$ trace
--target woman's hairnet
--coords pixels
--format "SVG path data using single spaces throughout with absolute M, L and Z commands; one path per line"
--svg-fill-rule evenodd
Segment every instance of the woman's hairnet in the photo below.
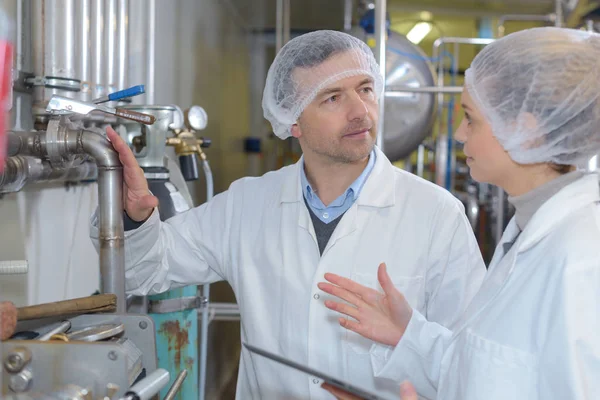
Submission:
M 348 34 L 336 31 L 322 30 L 302 35 L 293 39 L 286 44 L 277 55 L 268 72 L 262 103 L 265 118 L 271 123 L 274 133 L 283 140 L 291 135 L 291 127 L 297 120 L 305 108 L 323 88 L 341 79 L 359 75 L 367 75 L 373 79 L 375 95 L 378 99 L 384 86 L 378 65 L 370 48 L 362 41 Z
M 530 29 L 513 33 L 486 46 L 475 58 L 465 75 L 466 88 L 477 106 L 488 119 L 494 135 L 515 162 L 526 164 L 546 162 L 569 165 L 575 165 L 586 161 L 600 150 L 600 35 L 577 30 L 549 27 Z

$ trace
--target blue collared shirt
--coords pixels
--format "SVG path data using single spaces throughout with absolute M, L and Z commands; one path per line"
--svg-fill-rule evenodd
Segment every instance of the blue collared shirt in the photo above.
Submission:
M 344 193 L 326 207 L 315 193 L 307 179 L 303 164 L 301 175 L 301 181 L 303 193 L 307 203 L 312 211 L 320 220 L 326 224 L 336 219 L 346 212 L 353 204 L 358 197 L 365 183 L 375 164 L 376 158 L 376 152 L 373 150 L 369 158 L 368 164 L 361 174 L 350 186 Z

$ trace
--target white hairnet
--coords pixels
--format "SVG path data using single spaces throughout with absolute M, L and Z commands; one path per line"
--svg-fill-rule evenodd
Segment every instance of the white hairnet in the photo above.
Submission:
M 466 88 L 477 106 L 489 120 L 494 135 L 515 162 L 526 164 L 549 162 L 558 164 L 573 165 L 586 161 L 600 150 L 600 35 L 577 30 L 549 27 L 530 29 L 513 33 L 486 46 L 475 58 L 465 75 Z
M 271 123 L 274 133 L 283 140 L 291 135 L 290 128 L 297 120 L 305 108 L 323 88 L 341 79 L 359 75 L 367 75 L 373 79 L 375 95 L 378 99 L 384 86 L 379 68 L 371 50 L 365 43 L 348 34 L 336 31 L 322 30 L 302 35 L 291 40 L 280 50 L 270 68 L 268 73 L 262 101 L 264 116 Z

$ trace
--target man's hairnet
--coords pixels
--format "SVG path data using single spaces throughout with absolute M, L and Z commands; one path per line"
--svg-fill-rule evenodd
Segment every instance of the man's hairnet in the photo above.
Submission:
M 380 96 L 383 86 L 383 82 L 378 65 L 370 48 L 362 41 L 348 34 L 336 31 L 324 30 L 301 35 L 288 42 L 277 55 L 268 72 L 262 103 L 265 118 L 271 123 L 274 133 L 283 140 L 291 135 L 291 128 L 305 108 L 323 88 L 339 80 L 353 76 L 366 75 L 373 79 L 376 98 Z
M 486 46 L 475 58 L 465 75 L 466 88 L 477 106 L 484 114 L 490 123 L 494 135 L 515 162 L 526 164 L 549 162 L 574 166 L 586 161 L 600 150 L 600 35 L 577 30 L 548 27 L 530 29 L 513 33 Z

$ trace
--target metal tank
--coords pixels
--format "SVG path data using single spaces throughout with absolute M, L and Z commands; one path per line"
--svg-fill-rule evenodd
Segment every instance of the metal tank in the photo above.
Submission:
M 390 160 L 395 161 L 405 158 L 415 151 L 432 130 L 436 105 L 435 95 L 427 93 L 396 93 L 387 93 L 385 98 L 384 123 L 384 135 L 383 148 L 384 152 Z M 435 86 L 435 72 L 432 65 L 427 56 L 420 48 L 412 43 L 403 35 L 390 31 L 386 44 L 386 90 L 393 90 L 404 87 L 428 87 Z M 350 33 L 356 37 L 370 44 L 366 34 L 362 28 L 356 26 Z

